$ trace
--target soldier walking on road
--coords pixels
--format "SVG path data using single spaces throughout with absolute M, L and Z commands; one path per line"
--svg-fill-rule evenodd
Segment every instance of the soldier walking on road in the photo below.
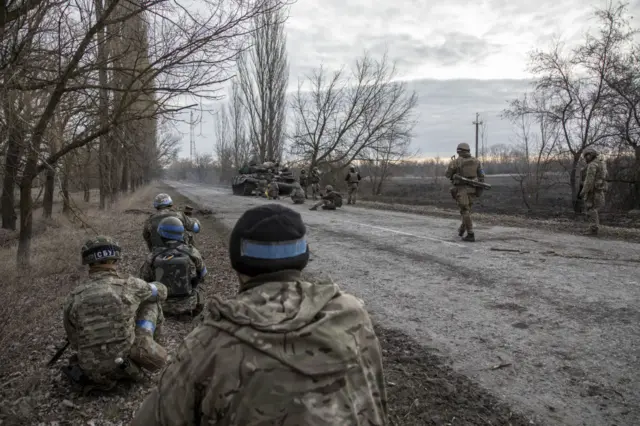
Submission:
M 587 165 L 583 175 L 584 180 L 579 197 L 585 200 L 585 206 L 587 210 L 587 215 L 591 222 L 588 232 L 589 235 L 597 235 L 599 228 L 599 210 L 604 206 L 607 187 L 606 179 L 608 175 L 606 164 L 603 157 L 593 148 L 586 148 L 583 154 Z
M 278 203 L 253 208 L 245 212 L 235 225 L 229 240 L 229 257 L 240 283 L 238 295 L 231 299 L 213 297 L 205 310 L 203 322 L 188 335 L 178 350 L 174 361 L 165 369 L 158 382 L 134 416 L 131 426 L 253 425 L 310 426 L 333 425 L 388 425 L 388 408 L 384 381 L 381 348 L 363 301 L 343 291 L 333 282 L 308 282 L 301 275 L 309 260 L 305 226 L 299 213 Z
M 320 179 L 320 173 L 318 167 L 315 167 L 311 170 L 310 175 L 310 179 L 312 191 L 312 194 L 313 200 L 317 200 L 317 196 L 320 195 L 320 185 L 319 187 Z
M 350 170 L 345 179 L 348 185 L 348 200 L 347 204 L 356 204 L 356 197 L 360 180 L 361 180 L 361 176 L 356 170 L 354 166 L 350 166 Z
M 458 231 L 459 236 L 464 236 L 463 241 L 474 242 L 475 238 L 471 216 L 471 207 L 475 198 L 481 196 L 483 189 L 474 187 L 457 180 L 458 176 L 471 180 L 476 180 L 484 183 L 485 177 L 481 162 L 470 154 L 470 146 L 466 143 L 460 143 L 457 147 L 458 158 L 453 157 L 446 171 L 445 176 L 452 181 L 454 185 L 450 192 L 452 196 L 456 201 L 460 211 L 462 221 Z M 468 234 L 464 237 L 465 232 Z

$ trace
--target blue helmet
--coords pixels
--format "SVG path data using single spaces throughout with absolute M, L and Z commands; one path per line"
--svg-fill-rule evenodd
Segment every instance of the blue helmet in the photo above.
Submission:
M 200 229 L 200 224 L 198 220 L 197 219 L 193 219 L 193 223 L 192 232 L 197 233 L 199 233 Z
M 157 195 L 156 196 L 153 203 L 155 208 L 157 209 L 165 207 L 170 207 L 173 205 L 173 201 L 169 195 L 164 193 L 161 193 Z
M 184 242 L 184 235 L 185 229 L 183 224 L 179 218 L 171 216 L 165 218 L 160 222 L 158 226 L 157 231 L 160 236 L 165 239 L 179 241 Z

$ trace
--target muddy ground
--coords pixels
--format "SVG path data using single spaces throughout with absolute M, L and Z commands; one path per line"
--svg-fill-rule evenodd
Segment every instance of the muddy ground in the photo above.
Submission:
M 277 200 L 301 212 L 306 223 L 312 256 L 306 272 L 332 277 L 344 288 L 365 300 L 374 320 L 386 330 L 399 330 L 433 354 L 438 355 L 459 376 L 468 377 L 519 413 L 523 413 L 536 424 L 581 425 L 640 425 L 640 374 L 635 368 L 640 332 L 635 325 L 640 319 L 639 245 L 630 242 L 637 229 L 615 235 L 608 226 L 602 229 L 610 235 L 598 239 L 576 235 L 584 223 L 541 221 L 534 226 L 514 216 L 509 223 L 504 218 L 476 217 L 476 244 L 463 243 L 457 236 L 458 217 L 455 211 L 418 215 L 405 212 L 348 206 L 334 212 L 308 211 L 308 205 L 293 205 L 290 199 Z M 228 188 L 176 182 L 169 182 L 182 193 L 214 210 L 222 223 L 230 227 L 247 208 L 267 202 L 261 199 L 233 196 Z
M 151 377 L 146 383 L 123 386 L 114 393 L 83 395 L 71 388 L 58 372 L 69 352 L 50 369 L 44 365 L 64 339 L 61 310 L 65 296 L 87 273 L 80 264 L 78 251 L 81 242 L 95 231 L 84 228 L 77 219 L 74 224 L 60 218 L 39 225 L 34 256 L 35 266 L 30 273 L 12 271 L 11 260 L 0 265 L 4 278 L 0 295 L 6 303 L 0 314 L 1 327 L 0 374 L 0 425 L 123 425 L 127 423 L 158 376 Z M 530 424 L 528 419 L 513 413 L 509 407 L 463 375 L 456 373 L 449 365 L 449 360 L 424 347 L 400 331 L 376 326 L 384 352 L 384 361 L 389 392 L 390 419 L 392 425 L 521 425 Z M 79 206 L 87 212 L 81 217 L 98 232 L 115 236 L 123 247 L 125 256 L 121 264 L 122 271 L 135 274 L 146 251 L 140 235 L 142 223 L 150 211 L 151 198 L 160 188 L 144 188 L 122 202 L 110 213 L 96 212 L 93 204 Z M 204 207 L 195 212 L 204 227 L 196 243 L 207 261 L 210 276 L 204 292 L 230 297 L 236 292 L 236 281 L 227 259 L 228 226 Z M 193 322 L 167 319 L 162 342 L 171 351 L 175 351 L 182 339 L 194 326 Z M 0 248 L 5 261 L 13 254 L 10 245 L 15 235 L 6 235 Z M 188 200 L 171 189 L 162 188 L 171 194 L 179 207 Z

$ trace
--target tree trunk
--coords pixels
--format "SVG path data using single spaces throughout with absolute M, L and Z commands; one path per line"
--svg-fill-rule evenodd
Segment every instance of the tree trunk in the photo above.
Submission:
M 109 118 L 108 116 L 109 112 L 107 84 L 108 83 L 107 66 L 108 55 L 105 37 L 105 28 L 98 30 L 96 37 L 97 39 L 97 53 L 99 65 L 98 75 L 100 87 L 99 96 L 99 119 L 101 127 L 106 127 Z M 109 139 L 108 135 L 102 135 L 99 139 L 99 152 L 98 157 L 100 188 L 100 209 L 106 209 L 108 197 L 110 197 L 110 187 L 111 181 L 110 172 L 112 172 L 109 151 Z M 95 0 L 96 18 L 101 20 L 104 8 L 103 0 Z
M 23 176 L 20 183 L 20 223 L 19 240 L 17 254 L 17 263 L 19 268 L 24 269 L 28 269 L 30 265 L 31 242 L 33 227 L 33 219 L 32 210 L 33 206 L 32 195 L 33 180 L 36 178 L 37 160 L 37 152 L 35 152 L 29 155 L 23 172 Z
M 14 138 L 10 130 L 5 162 L 3 188 L 0 200 L 2 212 L 2 228 L 7 229 L 16 230 L 17 217 L 15 211 L 15 191 L 17 187 L 17 177 L 21 153 L 20 145 L 19 141 Z
M 120 183 L 120 191 L 125 194 L 128 190 L 129 182 L 129 161 L 125 158 L 123 162 L 122 169 L 122 175 Z
M 577 198 L 578 194 L 578 189 L 576 184 L 577 180 L 576 178 L 578 166 L 580 159 L 580 155 L 574 155 L 571 167 L 569 179 L 570 179 L 571 191 L 572 202 L 575 213 L 581 213 L 581 209 L 582 210 Z
M 71 166 L 71 161 L 69 158 L 65 158 L 64 163 L 64 172 L 61 184 L 61 190 L 63 201 L 63 213 L 67 213 L 71 210 L 69 196 L 69 177 Z
M 51 168 L 46 169 L 45 178 L 45 189 L 43 201 L 43 218 L 52 218 L 54 196 L 55 184 L 55 170 L 51 164 Z
M 83 181 L 82 185 L 83 185 L 84 196 L 83 198 L 86 203 L 90 202 L 90 191 L 91 185 L 90 187 L 91 175 L 91 151 L 89 147 L 87 147 L 87 156 L 83 171 Z

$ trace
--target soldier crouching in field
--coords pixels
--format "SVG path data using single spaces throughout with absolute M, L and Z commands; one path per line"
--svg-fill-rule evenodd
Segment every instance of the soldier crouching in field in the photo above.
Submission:
M 134 417 L 132 426 L 191 425 L 387 425 L 387 404 L 383 373 L 381 348 L 363 301 L 342 291 L 334 282 L 309 282 L 300 275 L 309 260 L 306 229 L 300 214 L 282 205 L 269 204 L 250 209 L 237 221 L 229 240 L 230 263 L 238 275 L 239 294 L 229 299 L 213 298 L 205 309 L 203 323 L 190 333 L 180 347 L 174 362 L 169 365 Z
M 164 247 L 156 249 L 148 255 L 140 271 L 140 277 L 146 281 L 155 281 L 162 282 L 166 287 L 168 292 L 166 300 L 161 303 L 164 314 L 173 316 L 188 315 L 196 315 L 202 310 L 204 303 L 203 297 L 200 292 L 198 286 L 207 274 L 207 270 L 200 252 L 195 248 L 184 243 L 184 229 L 180 221 L 173 217 L 167 217 L 159 224 L 158 233 L 162 238 Z
M 64 326 L 71 348 L 76 350 L 77 354 L 71 358 L 69 366 L 63 368 L 63 372 L 75 383 L 104 390 L 113 388 L 119 379 L 141 380 L 144 376 L 143 370 L 156 371 L 164 367 L 167 359 L 167 351 L 153 339 L 164 319 L 158 302 L 167 298 L 167 288 L 159 282 L 147 282 L 134 277 L 122 278 L 116 271 L 116 264 L 121 258 L 121 248 L 109 237 L 99 236 L 87 241 L 82 248 L 82 263 L 89 266 L 89 277 L 69 294 L 64 307 Z
M 481 162 L 470 154 L 470 146 L 466 143 L 460 143 L 457 148 L 458 157 L 452 159 L 445 173 L 446 177 L 451 180 L 454 186 L 450 191 L 460 210 L 461 218 L 461 224 L 458 230 L 458 235 L 462 237 L 464 241 L 475 242 L 475 237 L 471 215 L 471 210 L 474 199 L 482 194 L 482 188 L 476 188 L 467 183 L 461 181 L 456 178 L 461 177 L 468 180 L 484 182 L 484 172 L 482 168 Z M 468 234 L 464 237 L 465 232 Z

